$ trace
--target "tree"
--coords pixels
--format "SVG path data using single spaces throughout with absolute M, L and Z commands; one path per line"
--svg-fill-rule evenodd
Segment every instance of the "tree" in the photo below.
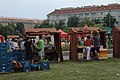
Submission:
M 6 39 L 7 35 L 14 35 L 15 34 L 16 26 L 13 24 L 8 23 L 8 25 L 4 25 L 4 27 L 1 23 L 0 26 L 0 34 L 2 34 Z
M 79 23 L 79 27 L 80 26 L 82 27 L 86 25 L 89 26 L 94 26 L 95 25 L 94 21 L 90 20 L 90 18 L 86 17 Z
M 115 18 L 112 18 L 114 17 L 110 15 L 112 14 L 108 13 L 106 16 L 106 17 L 103 18 L 103 25 L 108 27 L 112 27 L 115 26 L 115 22 L 117 25 L 117 22 Z
M 100 19 L 93 19 L 92 22 L 94 22 L 96 24 L 100 24 L 101 23 Z
M 57 23 L 55 23 L 55 27 L 58 31 L 58 29 L 62 29 L 62 28 L 65 24 L 65 22 L 61 20 Z
M 44 28 L 49 28 L 49 20 L 44 20 L 39 27 Z
M 67 26 L 70 27 L 78 27 L 79 22 L 79 18 L 75 16 L 71 16 L 73 17 L 68 18 Z
M 19 32 L 19 33 L 23 35 L 24 29 L 24 24 L 21 22 L 16 24 L 17 28 L 17 29 Z
M 40 24 L 35 24 L 34 28 L 40 28 Z

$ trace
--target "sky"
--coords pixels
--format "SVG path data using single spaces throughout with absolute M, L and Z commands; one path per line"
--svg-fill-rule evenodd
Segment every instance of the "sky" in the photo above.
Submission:
M 1 16 L 6 17 L 11 17 L 26 18 L 41 19 L 41 20 L 46 19 L 47 19 L 47 14 L 48 14 L 56 9 L 64 8 L 69 7 L 79 7 L 83 6 L 96 5 L 105 5 L 109 4 L 116 3 L 120 4 L 120 0 L 0 0 L 0 18 Z

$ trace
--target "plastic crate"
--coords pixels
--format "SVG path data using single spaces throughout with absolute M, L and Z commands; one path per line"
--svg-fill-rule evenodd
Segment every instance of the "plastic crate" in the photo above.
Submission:
M 31 63 L 27 61 L 21 61 L 21 62 L 23 66 L 22 72 L 23 70 L 23 72 L 27 72 L 31 71 Z
M 5 43 L 0 43 L 0 48 L 8 48 L 7 44 L 8 45 L 9 44 Z
M 49 62 L 47 61 L 42 61 L 44 62 L 40 62 L 41 68 L 41 70 L 49 70 L 50 69 Z
M 0 69 L 0 72 L 14 72 L 14 69 L 7 68 L 5 69 Z
M 7 55 L 8 54 L 7 51 L 0 51 L 0 56 Z
M 41 70 L 41 66 L 38 62 L 38 64 L 31 64 L 31 68 L 32 72 L 34 70 Z

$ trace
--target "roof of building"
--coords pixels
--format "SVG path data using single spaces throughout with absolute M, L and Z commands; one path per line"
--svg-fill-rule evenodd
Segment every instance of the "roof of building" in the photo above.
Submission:
M 94 6 L 96 5 L 91 6 L 87 6 L 74 8 L 68 8 L 54 9 L 56 10 L 52 12 L 47 15 L 54 14 L 62 14 L 75 13 L 85 12 L 96 11 L 109 10 L 113 10 L 120 9 L 120 4 L 108 4 L 109 5 Z
M 29 20 L 29 22 L 38 23 L 42 23 L 44 21 L 42 20 L 29 18 L 22 18 L 10 17 L 0 17 L 0 21 L 15 21 L 26 22 L 24 21 L 28 22 Z

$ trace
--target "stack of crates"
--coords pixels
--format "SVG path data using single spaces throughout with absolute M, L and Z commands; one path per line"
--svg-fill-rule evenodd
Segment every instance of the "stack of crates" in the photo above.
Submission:
M 14 57 L 16 57 L 16 60 L 19 61 L 25 61 L 26 60 L 25 53 L 24 51 L 20 50 L 15 50 L 12 52 Z
M 25 72 L 30 72 L 31 70 L 31 63 L 28 61 L 21 61 L 21 62 L 23 66 L 22 71 Z
M 18 62 L 19 60 L 19 52 L 17 50 L 13 50 L 12 52 L 12 56 L 17 58 L 16 59 Z
M 0 72 L 13 72 L 14 71 L 13 68 L 13 64 L 12 66 L 11 62 L 9 62 L 9 57 L 7 51 L 7 43 L 0 43 Z
M 26 59 L 25 55 L 25 51 L 21 50 L 17 50 L 19 51 L 19 58 L 18 56 L 19 60 L 20 61 L 25 61 Z

